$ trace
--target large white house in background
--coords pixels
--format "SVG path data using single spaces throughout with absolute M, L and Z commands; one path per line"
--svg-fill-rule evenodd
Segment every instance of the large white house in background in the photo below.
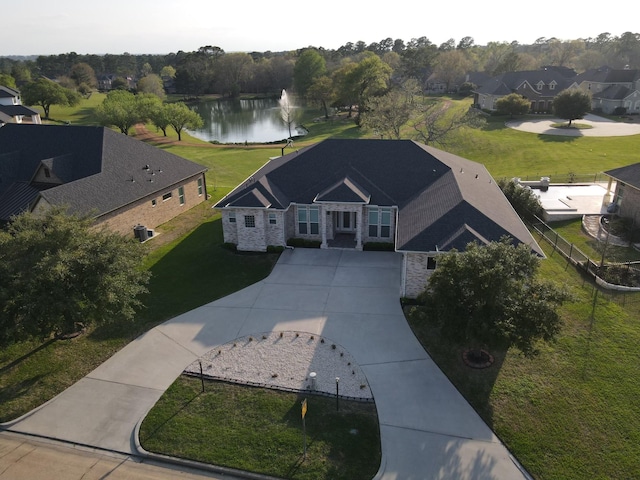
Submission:
M 271 160 L 214 206 L 222 212 L 224 241 L 235 244 L 240 251 L 266 251 L 269 246 L 285 246 L 289 239 L 296 238 L 318 241 L 321 248 L 348 248 L 363 250 L 370 243 L 387 243 L 404 257 L 401 296 L 414 297 L 423 291 L 439 254 L 453 249 L 464 250 L 468 243 L 474 241 L 484 244 L 509 235 L 515 243 L 526 243 L 537 254 L 543 256 L 542 251 L 484 166 L 458 156 L 408 140 L 352 140 L 330 139 L 287 155 Z
M 23 123 L 24 118 L 26 117 L 34 124 L 41 124 L 41 118 L 38 111 L 22 105 L 20 94 L 17 90 L 4 86 L 0 85 L 0 125 L 8 123 Z

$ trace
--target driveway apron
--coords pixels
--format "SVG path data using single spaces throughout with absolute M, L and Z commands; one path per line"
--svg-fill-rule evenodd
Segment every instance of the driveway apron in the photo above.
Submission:
M 381 430 L 382 460 L 376 480 L 439 479 L 529 479 L 505 447 L 438 368 L 416 339 L 406 321 L 399 302 L 402 258 L 398 253 L 339 250 L 295 249 L 285 251 L 268 278 L 231 295 L 183 314 L 156 327 L 132 342 L 84 378 L 47 403 L 13 422 L 3 425 L 6 429 L 129 454 L 136 453 L 134 433 L 138 423 L 188 364 L 215 347 L 246 335 L 275 331 L 295 331 L 316 334 L 343 346 L 354 357 L 366 375 L 377 406 Z

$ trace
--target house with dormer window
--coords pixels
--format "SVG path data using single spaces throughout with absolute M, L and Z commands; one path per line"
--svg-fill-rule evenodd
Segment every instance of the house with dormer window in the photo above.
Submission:
M 497 110 L 497 101 L 510 94 L 516 93 L 529 100 L 531 105 L 530 113 L 551 113 L 553 101 L 558 93 L 571 85 L 575 73 L 571 70 L 551 67 L 547 67 L 539 70 L 531 71 L 510 72 L 499 75 L 486 81 L 474 91 L 474 104 L 479 108 L 489 111 Z
M 0 126 L 0 223 L 9 222 L 12 217 L 26 211 L 38 213 L 55 206 L 65 206 L 72 213 L 92 216 L 98 224 L 125 235 L 136 235 L 136 227 L 143 226 L 148 231 L 169 220 L 206 199 L 205 167 L 104 127 L 14 124 Z
M 589 70 L 577 76 L 574 80 L 572 87 L 579 88 L 590 93 L 592 100 L 592 109 L 608 114 L 621 113 L 640 113 L 640 70 L 634 69 L 614 69 L 604 66 L 599 68 Z
M 337 248 L 363 250 L 370 244 L 384 244 L 403 255 L 402 286 L 401 296 L 414 297 L 423 291 L 441 253 L 454 249 L 464 250 L 469 242 L 487 243 L 508 235 L 516 243 L 526 243 L 536 254 L 543 255 L 539 247 L 486 169 L 480 164 L 413 141 L 403 140 L 361 140 L 329 139 L 322 142 L 271 160 L 221 200 L 213 207 L 221 210 L 224 242 L 235 244 L 239 251 L 265 251 L 271 246 L 286 246 L 292 238 L 314 241 L 325 249 Z

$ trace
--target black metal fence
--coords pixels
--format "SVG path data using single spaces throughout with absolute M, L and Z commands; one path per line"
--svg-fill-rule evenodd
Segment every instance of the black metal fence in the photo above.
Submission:
M 544 240 L 553 247 L 553 252 L 557 252 L 564 257 L 567 261 L 586 274 L 589 278 L 593 279 L 597 276 L 600 261 L 592 259 L 573 244 L 564 238 L 537 216 L 535 220 L 529 224 L 540 236 Z M 594 294 L 597 290 L 599 296 L 617 304 L 623 307 L 640 305 L 640 292 L 632 292 L 621 290 L 615 290 L 600 288 L 595 283 L 593 284 Z
M 546 173 L 533 175 L 521 176 L 517 177 L 524 181 L 538 181 L 543 177 L 549 177 L 552 184 L 553 183 L 559 184 L 574 183 L 599 183 L 608 182 L 610 177 L 609 177 L 602 173 L 582 173 L 568 172 L 566 173 Z
M 576 246 L 561 236 L 547 224 L 537 216 L 531 224 L 531 227 L 545 240 L 553 247 L 553 250 L 558 252 L 571 263 L 591 276 L 595 278 L 598 269 L 598 265 Z

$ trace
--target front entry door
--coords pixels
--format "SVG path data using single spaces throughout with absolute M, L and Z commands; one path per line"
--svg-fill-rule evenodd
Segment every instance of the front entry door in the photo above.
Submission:
M 336 230 L 340 232 L 354 232 L 356 229 L 356 212 L 337 212 L 337 226 Z

